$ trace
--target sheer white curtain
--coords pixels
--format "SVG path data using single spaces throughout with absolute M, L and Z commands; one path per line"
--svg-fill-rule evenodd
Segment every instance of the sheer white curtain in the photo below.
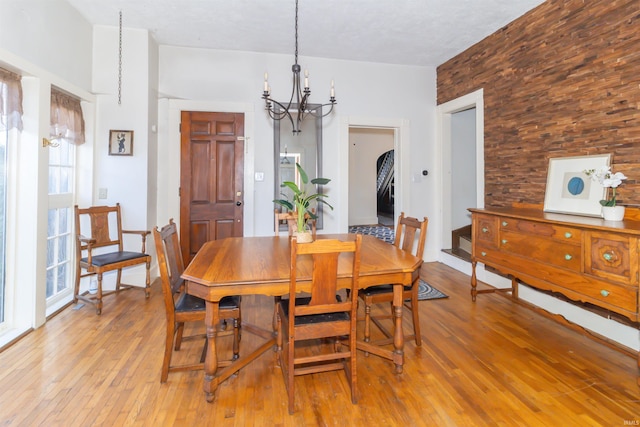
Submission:
M 85 125 L 82 112 L 80 100 L 53 88 L 51 94 L 50 131 L 51 139 L 60 138 L 64 138 L 74 145 L 79 145 L 85 143 Z
M 16 128 L 21 131 L 22 129 L 22 95 L 21 76 L 4 69 L 0 68 L 0 127 L 6 131 Z

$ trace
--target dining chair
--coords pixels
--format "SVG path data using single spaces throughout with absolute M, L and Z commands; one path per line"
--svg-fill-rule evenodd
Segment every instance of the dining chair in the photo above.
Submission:
M 278 209 L 274 209 L 275 227 L 275 236 L 279 236 L 280 226 L 286 222 L 288 231 L 288 237 L 291 238 L 296 230 L 297 220 L 295 213 L 290 211 L 282 212 Z M 274 296 L 274 307 L 273 328 L 276 332 L 276 326 L 277 306 L 283 297 L 280 296 Z M 316 220 L 309 220 L 308 223 L 310 223 L 312 228 L 312 239 L 316 238 Z M 307 212 L 305 216 L 307 219 L 311 217 Z M 315 209 L 311 210 L 315 213 Z
M 365 325 L 364 332 L 364 342 L 370 342 L 371 330 L 370 326 L 372 321 L 382 332 L 387 338 L 376 342 L 381 345 L 392 342 L 392 335 L 380 321 L 384 319 L 393 319 L 393 284 L 384 284 L 370 287 L 359 291 L 359 297 L 364 301 L 364 321 Z M 412 217 L 405 217 L 403 211 L 399 216 L 395 234 L 394 245 L 403 250 L 411 253 L 422 260 L 424 251 L 428 221 L 426 216 L 422 222 Z M 404 305 L 412 312 L 413 328 L 413 334 L 405 337 L 415 339 L 416 346 L 421 346 L 418 299 L 419 281 L 419 276 L 411 286 L 405 286 L 403 290 L 403 297 Z M 389 302 L 391 310 L 390 315 L 381 315 L 371 316 L 372 305 Z M 415 243 L 417 234 L 417 246 Z
M 204 324 L 206 311 L 205 300 L 185 293 L 185 283 L 181 276 L 184 271 L 184 264 L 176 225 L 171 218 L 169 223 L 159 230 L 155 227 L 153 232 L 165 305 L 166 317 L 166 331 L 165 348 L 161 376 L 161 383 L 167 382 L 169 372 L 203 369 L 206 352 L 206 334 L 197 334 L 184 336 L 185 322 L 196 322 Z M 219 332 L 216 337 L 233 335 L 233 361 L 239 357 L 239 350 L 241 315 L 240 305 L 241 301 L 240 296 L 230 296 L 222 299 L 219 304 L 219 319 L 233 319 L 233 329 Z M 171 361 L 174 350 L 179 352 L 182 341 L 204 339 L 204 346 L 199 362 L 172 366 Z M 230 361 L 221 361 L 218 365 L 223 366 L 229 365 Z
M 322 239 L 309 243 L 299 244 L 294 236 L 291 242 L 291 249 L 289 299 L 280 301 L 277 307 L 277 359 L 282 371 L 288 395 L 288 410 L 291 415 L 294 411 L 294 376 L 344 369 L 350 383 L 352 403 L 357 403 L 356 347 L 357 293 L 359 279 L 360 259 L 362 236 L 357 234 L 355 240 L 345 242 L 333 239 Z M 352 278 L 350 282 L 350 292 L 344 302 L 337 294 L 339 258 L 351 253 L 351 264 Z M 312 259 L 312 268 L 308 266 L 311 277 L 310 297 L 297 298 L 296 294 L 300 292 L 298 280 L 298 263 L 302 260 Z M 317 340 L 318 347 L 326 347 L 324 340 L 332 337 L 333 344 L 329 350 L 320 348 L 311 352 L 308 347 L 301 350 L 298 345 L 302 341 Z M 348 340 L 348 350 L 344 350 L 344 340 Z
M 145 297 L 150 298 L 150 272 L 151 256 L 145 253 L 146 237 L 151 231 L 122 230 L 121 208 L 119 203 L 114 206 L 95 206 L 84 208 L 74 207 L 75 215 L 76 245 L 76 275 L 74 291 L 74 304 L 80 300 L 95 305 L 97 315 L 102 313 L 103 297 L 135 286 L 121 282 L 122 268 L 145 264 L 146 270 Z M 140 251 L 125 251 L 123 239 L 124 234 L 140 235 L 142 243 Z M 97 276 L 97 288 L 94 296 L 90 291 L 80 292 L 80 284 L 82 277 Z M 103 273 L 117 270 L 115 290 L 103 291 Z
M 275 226 L 275 235 L 279 237 L 280 226 L 286 222 L 288 231 L 288 236 L 291 237 L 296 229 L 297 217 L 294 212 L 289 211 L 285 212 L 282 212 L 277 209 L 274 210 Z M 309 214 L 305 212 L 305 218 L 308 219 L 308 222 L 311 226 L 312 235 L 315 240 L 316 234 L 316 221 L 310 218 Z M 315 209 L 311 210 L 315 213 Z

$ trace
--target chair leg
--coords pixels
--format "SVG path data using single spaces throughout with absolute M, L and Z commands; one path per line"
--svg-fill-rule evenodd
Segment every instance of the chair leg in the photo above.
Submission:
M 102 293 L 103 295 L 102 282 L 103 274 L 101 273 L 97 273 L 97 287 L 96 304 L 95 302 L 96 308 L 96 314 L 100 315 L 101 313 L 103 304 L 102 303 Z
M 356 362 L 357 358 L 356 351 L 356 330 L 352 330 L 350 337 L 350 355 L 349 362 L 350 370 L 351 392 L 352 403 L 356 404 L 358 399 L 357 396 L 357 367 Z
M 418 285 L 419 284 L 415 283 L 412 290 L 411 307 L 412 314 L 413 318 L 413 324 L 415 339 L 416 346 L 421 346 L 421 338 L 419 318 L 418 292 Z
M 184 330 L 184 323 L 182 322 L 177 322 L 176 328 L 175 347 L 174 347 L 176 351 L 179 351 L 181 346 L 182 339 Z
M 366 297 L 364 298 L 365 306 L 365 316 L 364 320 L 365 324 L 364 331 L 364 341 L 366 342 L 370 342 L 370 334 L 371 312 L 371 301 Z
M 81 269 L 78 263 L 76 270 L 76 276 L 74 289 L 74 293 L 73 302 L 74 304 L 78 302 L 78 298 L 80 285 L 81 277 Z
M 295 361 L 294 356 L 295 345 L 294 344 L 295 342 L 292 337 L 287 337 L 287 359 L 286 363 L 287 367 L 287 377 L 288 407 L 288 411 L 291 416 L 294 412 L 295 408 L 295 404 L 294 383 Z
M 149 259 L 146 263 L 146 270 L 145 289 L 145 297 L 147 300 L 150 296 L 150 283 L 151 285 L 150 278 L 150 266 L 151 262 Z
M 122 269 L 118 269 L 117 272 L 117 276 L 115 290 L 118 291 L 120 290 L 121 286 Z
M 239 342 L 240 338 L 239 327 L 239 319 L 235 318 L 237 319 L 233 319 L 233 324 L 234 322 L 233 329 L 234 327 L 233 334 L 233 360 L 237 360 L 239 357 Z
M 173 342 L 175 330 L 175 326 L 174 322 L 167 322 L 166 333 L 165 345 L 165 349 L 162 368 L 161 375 L 161 383 L 165 383 L 167 381 L 170 365 L 172 353 Z

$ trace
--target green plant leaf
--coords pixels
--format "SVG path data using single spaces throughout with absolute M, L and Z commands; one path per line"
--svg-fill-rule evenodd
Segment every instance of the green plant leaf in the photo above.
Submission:
M 296 167 L 303 183 L 306 184 L 309 182 L 308 177 L 306 173 L 299 163 L 296 163 Z
M 328 184 L 331 180 L 326 178 L 315 178 L 311 180 L 311 183 L 317 185 L 324 185 Z

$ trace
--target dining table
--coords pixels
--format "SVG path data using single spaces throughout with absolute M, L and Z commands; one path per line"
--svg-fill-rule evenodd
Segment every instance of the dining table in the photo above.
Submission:
M 204 389 L 206 400 L 212 402 L 219 384 L 276 345 L 275 331 L 242 322 L 241 328 L 263 338 L 264 342 L 247 355 L 242 352 L 239 358 L 219 368 L 218 357 L 216 351 L 216 327 L 219 323 L 219 302 L 223 297 L 233 295 L 256 295 L 283 296 L 289 293 L 291 237 L 286 236 L 270 236 L 266 237 L 233 237 L 205 242 L 181 276 L 186 282 L 186 293 L 205 299 L 206 309 L 205 323 L 207 339 L 204 367 Z M 403 297 L 403 286 L 410 286 L 417 281 L 423 260 L 371 235 L 363 235 L 361 250 L 359 285 L 360 289 L 382 284 L 393 284 L 393 306 L 394 337 L 392 349 L 359 340 L 356 345 L 358 349 L 393 361 L 395 373 L 402 373 L 404 361 L 404 339 L 402 325 Z M 338 268 L 338 289 L 350 288 L 352 255 L 340 256 Z M 310 290 L 312 263 L 311 257 L 298 261 L 298 286 L 302 291 Z M 355 240 L 355 233 L 317 235 L 317 239 Z

